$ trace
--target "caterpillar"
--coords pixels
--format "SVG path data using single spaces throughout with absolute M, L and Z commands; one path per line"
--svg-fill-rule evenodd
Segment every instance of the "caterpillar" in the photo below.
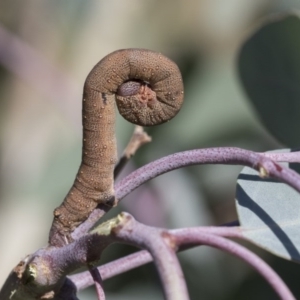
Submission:
M 100 204 L 105 204 L 111 206 L 115 204 L 113 171 L 117 160 L 117 149 L 115 133 L 115 122 L 116 118 L 115 107 L 115 101 L 121 115 L 129 122 L 143 126 L 149 126 L 161 124 L 173 118 L 179 111 L 183 102 L 183 84 L 181 74 L 176 64 L 166 57 L 159 53 L 143 49 L 123 49 L 114 52 L 103 58 L 89 73 L 84 84 L 82 112 L 83 135 L 82 160 L 73 185 L 61 205 L 54 210 L 54 217 L 49 236 L 49 245 L 60 247 L 72 241 L 71 234 L 75 228 L 85 221 L 93 210 Z

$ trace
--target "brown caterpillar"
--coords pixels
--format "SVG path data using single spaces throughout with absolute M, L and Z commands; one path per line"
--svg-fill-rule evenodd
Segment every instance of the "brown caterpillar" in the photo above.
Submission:
M 54 212 L 54 218 L 49 237 L 49 245 L 60 247 L 72 240 L 70 236 L 74 229 L 87 219 L 90 213 L 100 204 L 106 204 L 111 206 L 115 203 L 113 184 L 113 172 L 117 157 L 117 150 L 115 132 L 115 100 L 121 115 L 130 122 L 144 126 L 150 126 L 160 124 L 169 120 L 177 114 L 181 107 L 183 100 L 183 84 L 180 72 L 176 64 L 162 54 L 142 49 L 125 49 L 116 51 L 103 58 L 92 70 L 87 77 L 84 85 L 82 114 L 83 126 L 83 140 L 82 161 L 74 183 L 63 202 Z

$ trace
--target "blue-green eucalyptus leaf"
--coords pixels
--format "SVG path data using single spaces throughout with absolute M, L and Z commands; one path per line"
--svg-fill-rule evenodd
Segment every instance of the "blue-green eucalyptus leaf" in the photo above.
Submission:
M 243 235 L 249 240 L 255 244 L 274 254 L 289 260 L 300 262 L 300 195 L 297 191 L 285 184 L 277 181 L 271 178 L 260 178 L 258 172 L 246 166 L 238 176 L 236 192 L 236 207 Z M 284 163 L 283 165 L 298 171 L 300 165 Z M 284 150 L 285 153 L 290 150 Z
M 266 128 L 281 142 L 290 147 L 296 147 L 300 145 L 300 133 L 298 129 L 300 128 L 300 20 L 298 15 L 293 14 L 271 18 L 266 22 L 251 36 L 245 41 L 241 48 L 238 59 L 238 71 L 243 86 L 249 99 Z

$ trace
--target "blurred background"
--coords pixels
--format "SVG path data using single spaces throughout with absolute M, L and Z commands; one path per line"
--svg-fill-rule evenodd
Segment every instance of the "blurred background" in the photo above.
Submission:
M 239 48 L 244 39 L 263 18 L 270 14 L 300 8 L 300 1 L 284 0 L 171 1 L 63 0 L 42 1 L 0 0 L 0 213 L 0 287 L 10 271 L 21 258 L 46 244 L 51 223 L 53 209 L 60 204 L 72 184 L 80 162 L 81 152 L 81 100 L 83 84 L 89 71 L 102 57 L 117 49 L 137 47 L 159 51 L 174 60 L 182 70 L 185 86 L 185 103 L 179 115 L 169 123 L 146 130 L 153 138 L 153 142 L 143 147 L 122 173 L 121 178 L 138 167 L 156 159 L 175 152 L 196 148 L 219 146 L 235 146 L 257 151 L 264 151 L 282 147 L 262 126 L 241 87 L 236 70 L 236 59 Z M 120 211 L 127 211 L 146 224 L 171 228 L 205 225 L 217 225 L 237 219 L 234 201 L 236 178 L 242 167 L 218 166 L 199 166 L 178 170 L 162 176 L 146 184 L 124 199 L 118 208 L 109 213 L 112 217 Z M 246 265 L 235 258 L 208 247 L 199 247 L 180 255 L 192 299 L 275 299 L 275 295 L 266 283 Z M 163 299 L 158 279 L 153 266 L 149 265 L 104 282 L 108 299 Z M 300 297 L 300 288 L 297 280 L 300 270 L 299 265 L 283 260 L 253 246 L 245 244 L 267 260 L 286 282 L 296 296 Z M 121 154 L 132 133 L 133 126 L 118 116 L 117 129 L 118 149 Z M 103 263 L 134 251 L 129 246 L 115 245 L 103 254 Z M 80 299 L 96 299 L 92 288 L 80 293 Z

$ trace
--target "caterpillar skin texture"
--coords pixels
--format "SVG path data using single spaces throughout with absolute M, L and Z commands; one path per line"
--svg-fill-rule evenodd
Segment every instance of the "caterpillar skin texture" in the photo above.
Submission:
M 117 149 L 115 133 L 115 101 L 121 115 L 130 122 L 143 126 L 149 126 L 161 124 L 173 118 L 180 110 L 183 100 L 183 84 L 180 72 L 176 64 L 161 54 L 149 50 L 139 49 L 126 49 L 116 51 L 103 58 L 92 70 L 87 77 L 84 85 L 82 114 L 83 132 L 83 140 L 82 161 L 73 185 L 61 205 L 54 210 L 54 218 L 49 236 L 49 245 L 60 247 L 72 241 L 71 234 L 75 228 L 85 221 L 98 204 L 113 206 L 115 201 L 113 184 L 114 184 L 113 172 L 117 159 Z

